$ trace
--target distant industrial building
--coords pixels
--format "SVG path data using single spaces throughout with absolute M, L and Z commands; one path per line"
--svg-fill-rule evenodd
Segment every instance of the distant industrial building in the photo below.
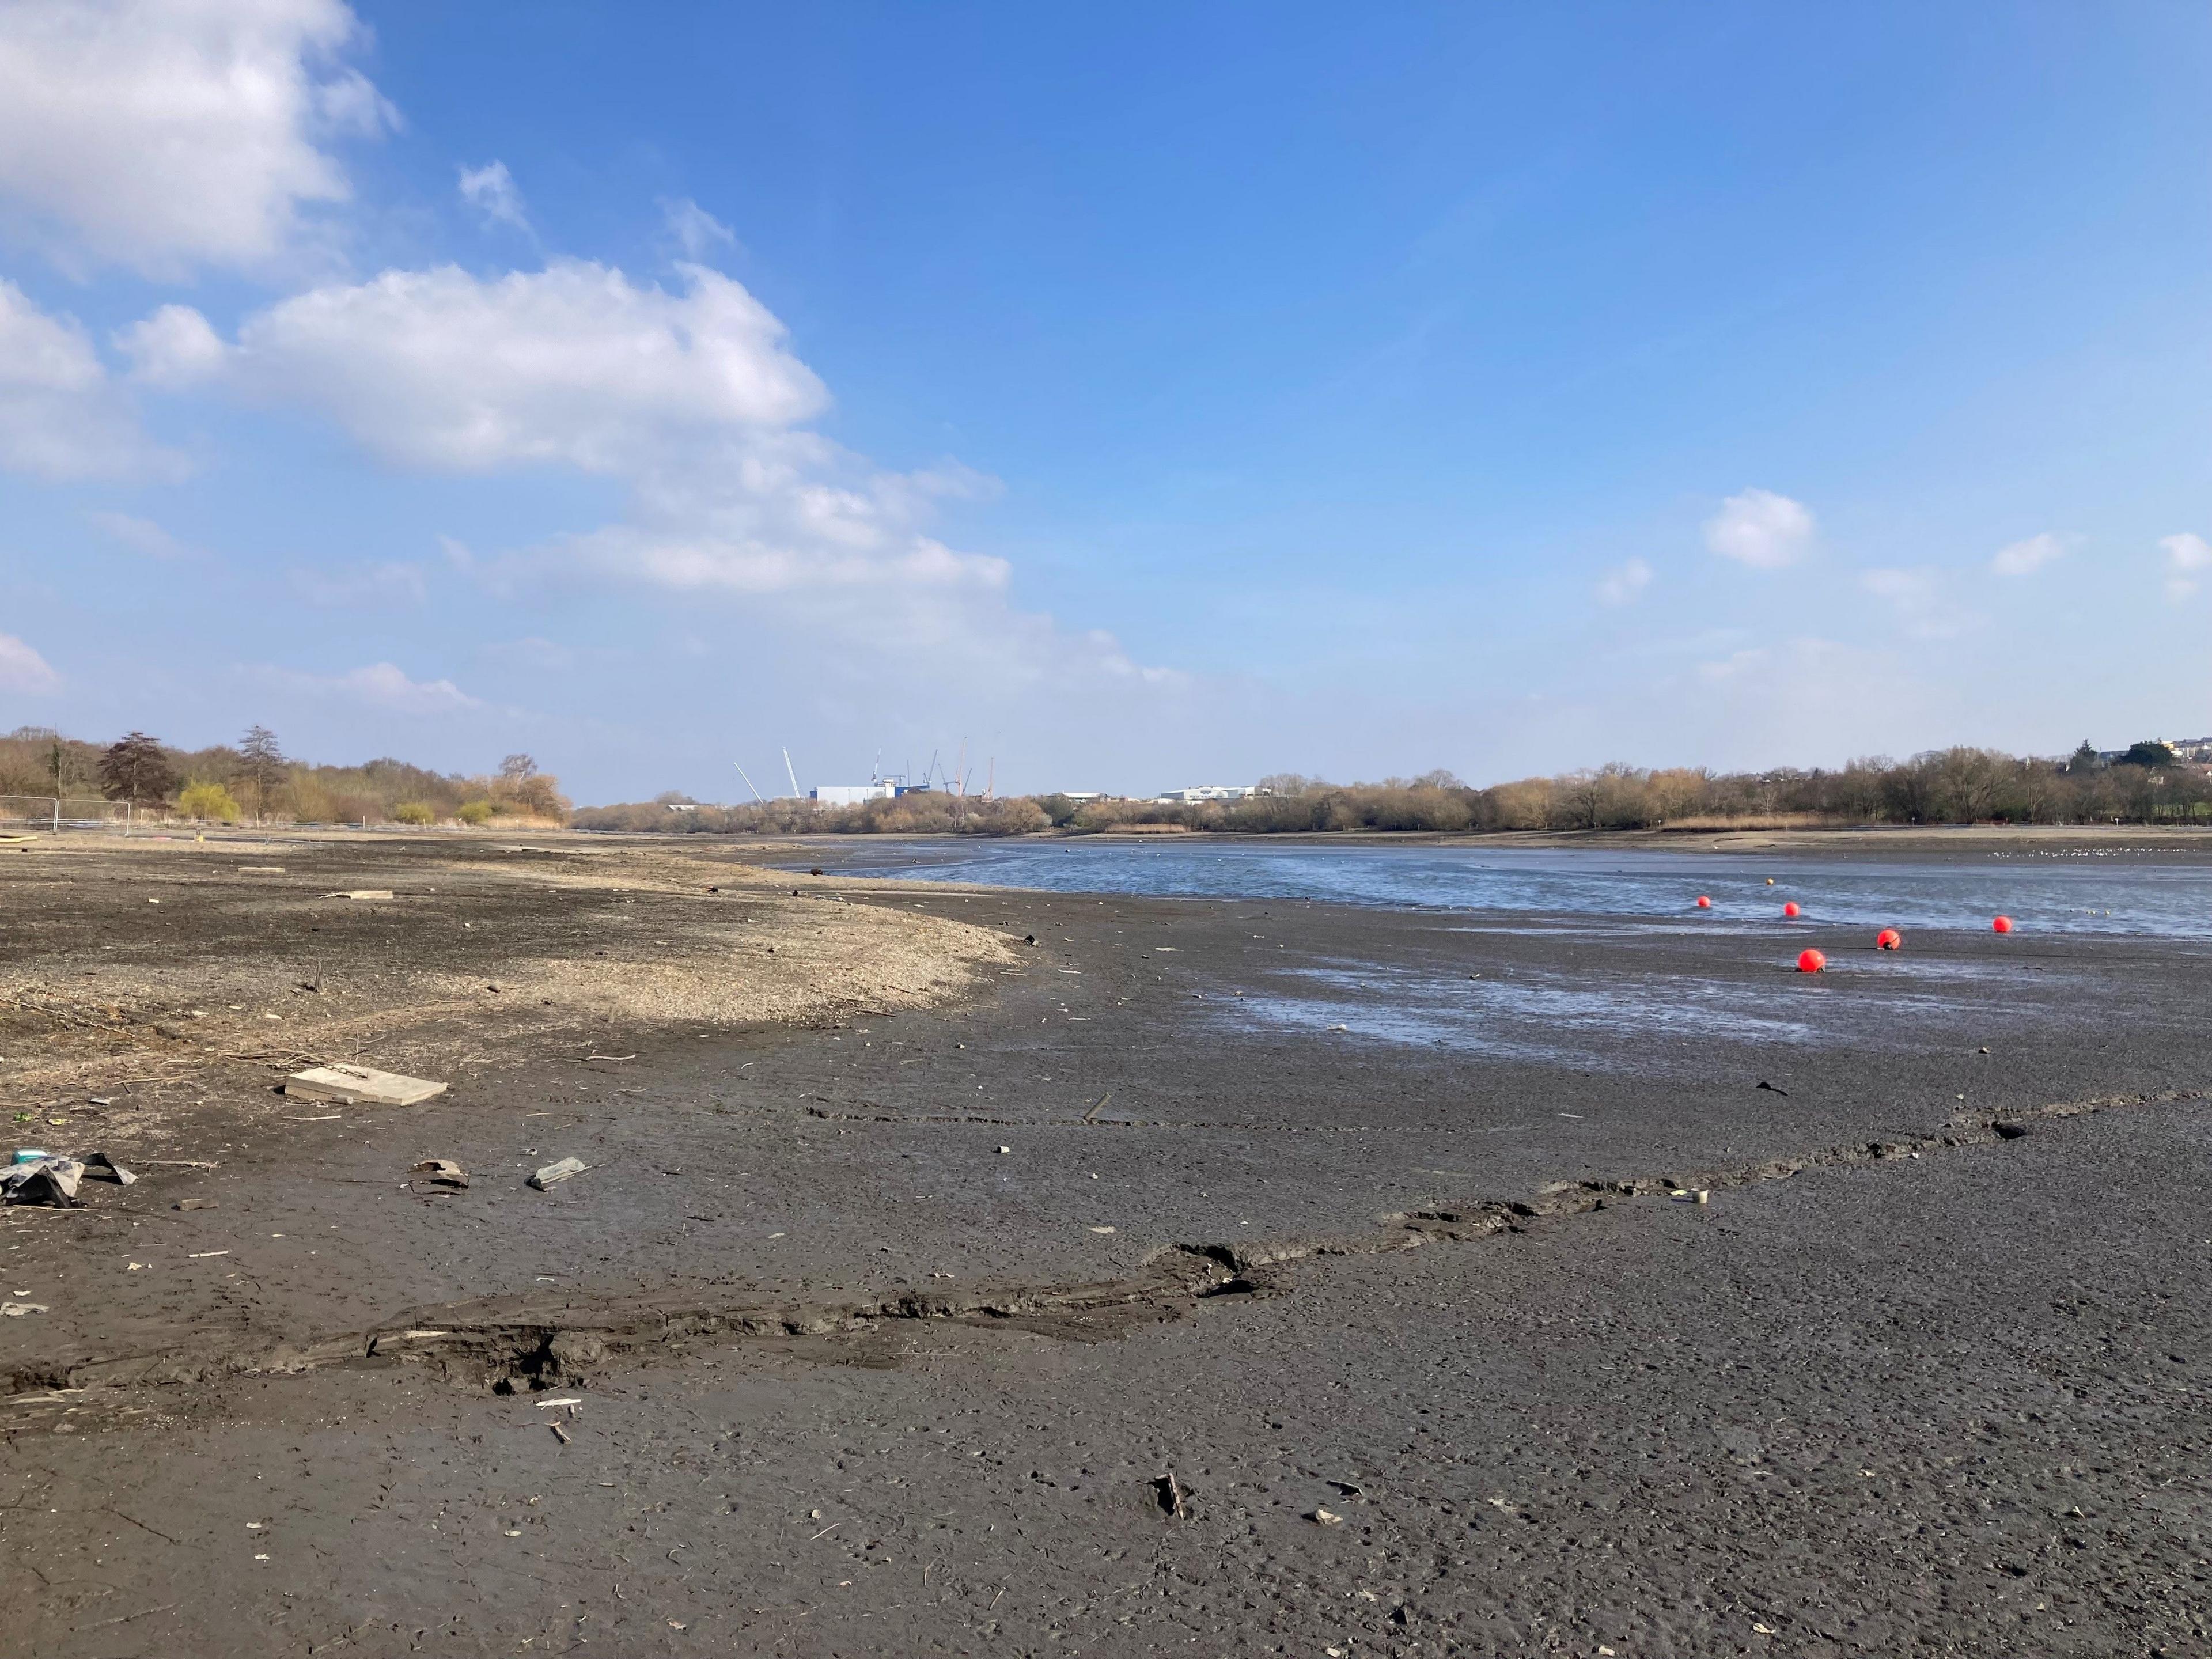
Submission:
M 808 799 L 820 805 L 842 807 L 860 805 L 870 800 L 893 799 L 904 791 L 893 781 L 884 781 L 854 786 L 819 786 L 808 792 Z
M 1256 786 L 1199 786 L 1165 792 L 1153 798 L 1158 803 L 1189 805 L 1210 802 L 1242 800 L 1256 797 L 1267 792 Z

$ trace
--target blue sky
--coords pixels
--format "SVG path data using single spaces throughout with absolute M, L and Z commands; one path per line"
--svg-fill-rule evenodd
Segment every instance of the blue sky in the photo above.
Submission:
M 1348 779 L 1449 767 L 1477 781 L 1596 763 L 1810 764 L 1966 741 L 2039 752 L 2212 731 L 2212 527 L 2205 410 L 2212 16 L 2194 7 L 656 7 L 13 2 L 0 33 L 0 722 L 207 743 L 262 720 L 312 759 L 390 754 L 469 771 L 526 748 L 584 799 L 738 793 L 732 759 L 766 787 L 787 744 L 806 785 L 969 750 L 1008 787 L 1146 789 L 1291 769 Z

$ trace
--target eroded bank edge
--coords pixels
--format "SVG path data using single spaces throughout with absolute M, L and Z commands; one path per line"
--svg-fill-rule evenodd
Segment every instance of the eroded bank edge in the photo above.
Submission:
M 1302 1260 L 1375 1255 L 1478 1239 L 1590 1212 L 1626 1199 L 1747 1187 L 1815 1169 L 1872 1165 L 1956 1150 L 1994 1146 L 2023 1136 L 2031 1124 L 2136 1107 L 2196 1103 L 2207 1097 L 2203 1088 L 2063 1101 L 1996 1118 L 1958 1115 L 1940 1129 L 1825 1147 L 1802 1156 L 1655 1176 L 1550 1182 L 1528 1200 L 1493 1200 L 1383 1216 L 1371 1231 L 1261 1241 L 1179 1243 L 1161 1248 L 1134 1273 L 1094 1282 L 987 1286 L 957 1292 L 908 1291 L 884 1299 L 797 1302 L 740 1294 L 715 1300 L 517 1296 L 439 1304 L 374 1327 L 298 1341 L 210 1339 L 135 1354 L 66 1362 L 22 1362 L 0 1373 L 0 1430 L 23 1426 L 29 1409 L 131 1389 L 398 1361 L 425 1366 L 458 1384 L 513 1393 L 574 1385 L 592 1370 L 749 1340 L 866 1332 L 901 1321 L 939 1321 L 1095 1340 L 1189 1314 L 1208 1297 L 1289 1290 L 1277 1269 Z

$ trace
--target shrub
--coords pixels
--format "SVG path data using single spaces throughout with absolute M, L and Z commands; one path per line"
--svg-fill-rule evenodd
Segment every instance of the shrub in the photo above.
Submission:
M 490 820 L 495 811 L 494 805 L 488 799 L 466 801 L 457 809 L 456 816 L 462 823 L 471 827 L 481 827 Z
M 399 803 L 393 810 L 394 818 L 401 823 L 416 826 L 429 826 L 436 822 L 437 815 L 434 808 L 418 800 Z
M 228 823 L 236 823 L 241 816 L 241 809 L 228 790 L 219 783 L 202 781 L 189 783 L 179 795 L 178 803 L 180 811 L 195 821 L 216 820 Z

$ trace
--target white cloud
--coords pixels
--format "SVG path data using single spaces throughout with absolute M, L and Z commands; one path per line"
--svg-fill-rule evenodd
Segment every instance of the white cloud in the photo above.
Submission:
M 2010 577 L 2026 576 L 2064 556 L 2067 550 L 2062 538 L 2046 532 L 2009 544 L 1999 550 L 1990 561 L 1990 569 L 1996 574 Z
M 111 380 L 82 326 L 72 319 L 46 314 L 16 286 L 0 277 L 0 468 L 52 480 L 109 477 L 173 477 L 183 471 L 182 459 L 155 446 L 143 434 L 135 411 Z
M 1595 587 L 1596 595 L 1601 604 L 1612 606 L 1624 605 L 1633 602 L 1654 580 L 1655 574 L 1649 563 L 1640 558 L 1632 557 L 1607 573 Z
M 1724 500 L 1720 509 L 1704 526 L 1706 544 L 1712 552 L 1757 568 L 1779 568 L 1795 562 L 1811 547 L 1815 524 L 1811 512 L 1796 500 L 1753 487 Z
M 58 690 L 62 681 L 38 651 L 16 636 L 0 634 L 0 689 L 28 695 L 44 695 Z
M 385 459 L 429 471 L 477 471 L 534 464 L 561 464 L 602 474 L 645 471 L 685 437 L 778 429 L 819 411 L 828 401 L 818 380 L 784 347 L 782 325 L 738 283 L 699 266 L 684 266 L 685 292 L 634 285 L 620 270 L 588 262 L 559 259 L 541 271 L 483 280 L 451 265 L 419 272 L 391 270 L 364 284 L 321 286 L 249 317 L 219 362 L 222 374 L 246 396 L 319 410 Z M 196 331 L 172 318 L 166 334 L 185 339 Z
M 153 276 L 174 276 L 196 265 L 250 266 L 266 263 L 295 246 L 306 206 L 345 200 L 349 185 L 324 142 L 344 136 L 373 136 L 397 125 L 397 113 L 360 73 L 340 60 L 362 41 L 360 24 L 342 0 L 14 0 L 0 9 L 0 203 L 17 228 L 43 242 L 58 258 L 124 264 Z
M 131 362 L 133 378 L 156 390 L 180 391 L 211 380 L 220 374 L 225 362 L 226 346 L 204 316 L 192 307 L 173 303 L 163 306 L 146 319 L 115 333 L 113 343 Z
M 495 160 L 483 167 L 472 169 L 462 166 L 459 170 L 459 189 L 462 197 L 483 218 L 488 227 L 503 224 L 527 234 L 534 234 L 523 206 L 521 194 L 504 162 Z
M 2162 538 L 2158 544 L 2167 555 L 2168 579 L 2165 587 L 2169 598 L 2178 601 L 2192 596 L 2198 589 L 2203 574 L 2212 570 L 2212 545 L 2196 534 L 2185 532 Z
M 667 227 L 688 261 L 697 263 L 706 260 L 720 246 L 734 247 L 737 240 L 733 229 L 712 216 L 689 198 L 672 200 L 662 199 L 660 204 Z
M 96 510 L 86 513 L 88 521 L 132 550 L 152 558 L 167 561 L 190 556 L 196 551 L 179 540 L 161 526 L 150 520 L 115 511 Z
M 257 672 L 258 678 L 273 685 L 302 695 L 351 702 L 388 712 L 416 715 L 445 714 L 482 708 L 481 701 L 462 691 L 452 680 L 415 681 L 392 663 L 381 662 L 335 676 L 320 676 L 282 668 L 265 668 Z
M 630 492 L 621 520 L 521 548 L 481 553 L 447 538 L 445 556 L 458 569 L 500 592 L 550 584 L 617 584 L 740 605 L 782 600 L 774 622 L 755 610 L 753 637 L 768 626 L 804 629 L 817 654 L 866 647 L 940 681 L 962 674 L 1049 687 L 1084 671 L 1121 683 L 1144 676 L 1111 648 L 1012 610 L 1005 561 L 952 548 L 931 532 L 946 502 L 988 497 L 998 482 L 952 461 L 905 473 L 878 469 L 800 424 L 829 405 L 823 385 L 788 349 L 782 325 L 738 283 L 696 263 L 680 265 L 681 289 L 672 292 L 595 263 L 556 259 L 542 270 L 484 279 L 453 267 L 387 273 L 360 284 L 325 284 L 249 316 L 213 365 L 218 380 L 242 398 L 319 410 L 387 462 L 422 471 L 481 473 L 557 466 L 620 480 Z M 173 317 L 131 337 L 146 372 L 175 380 L 208 358 L 198 329 Z M 940 659 L 910 659 L 926 646 Z

